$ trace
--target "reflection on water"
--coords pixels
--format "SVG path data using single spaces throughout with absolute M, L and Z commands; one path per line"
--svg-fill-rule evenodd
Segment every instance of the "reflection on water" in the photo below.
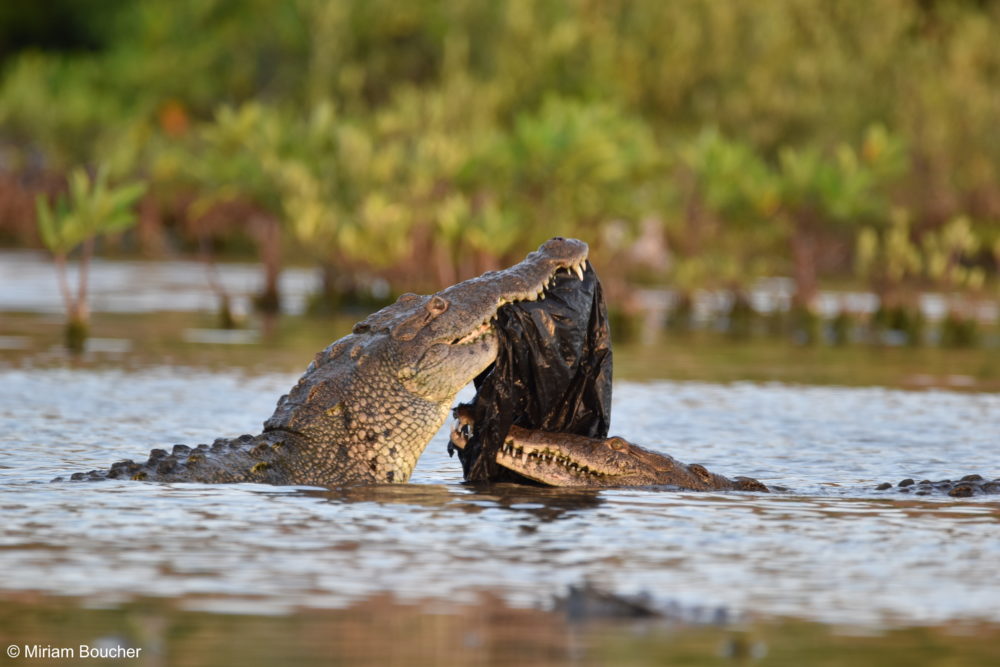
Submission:
M 188 610 L 165 599 L 141 599 L 113 608 L 80 608 L 69 601 L 27 597 L 0 599 L 0 646 L 104 647 L 140 648 L 140 660 L 115 660 L 112 664 L 237 665 L 315 664 L 435 666 L 466 665 L 615 665 L 812 665 L 898 665 L 996 665 L 1000 659 L 1000 627 L 985 625 L 898 628 L 872 633 L 789 619 L 746 621 L 730 625 L 699 624 L 668 618 L 627 621 L 596 618 L 577 623 L 560 611 L 513 607 L 494 595 L 482 594 L 471 602 L 442 607 L 431 599 L 416 605 L 383 593 L 361 600 L 344 609 L 302 610 L 293 615 L 250 615 L 245 608 L 209 612 Z M 34 664 L 79 664 L 70 660 L 46 661 L 22 660 Z
M 654 604 L 721 607 L 733 613 L 875 627 L 982 621 L 1000 624 L 1000 498 L 909 498 L 873 492 L 874 483 L 910 477 L 999 476 L 1000 395 L 736 384 L 622 383 L 616 387 L 613 431 L 727 475 L 745 474 L 792 488 L 792 493 L 767 495 L 676 492 L 624 489 L 597 491 L 500 486 L 472 488 L 461 484 L 460 465 L 446 455 L 444 432 L 435 437 L 408 485 L 323 490 L 252 485 L 165 485 L 127 482 L 47 483 L 53 476 L 94 468 L 179 442 L 194 444 L 258 429 L 295 376 L 200 372 L 158 368 L 136 373 L 78 369 L 0 371 L 0 510 L 5 518 L 0 547 L 0 589 L 82 597 L 90 604 L 117 604 L 149 596 L 175 599 L 182 608 L 280 613 L 302 608 L 344 608 L 387 592 L 400 602 L 433 599 L 445 607 L 475 603 L 486 590 L 516 608 L 539 607 L 584 580 L 621 595 L 647 591 Z
M 205 266 L 201 262 L 176 260 L 159 262 L 143 261 L 109 260 L 97 257 L 92 260 L 88 283 L 90 311 L 96 313 L 141 313 L 165 310 L 178 311 L 215 311 L 217 298 L 209 287 Z M 0 251 L 0 311 L 47 313 L 62 313 L 63 307 L 50 259 L 46 253 L 35 251 L 8 251 Z M 252 296 L 260 291 L 262 272 L 258 263 L 227 263 L 217 266 L 217 280 L 234 299 L 233 308 L 239 312 L 250 312 Z M 284 307 L 288 313 L 302 313 L 308 293 L 317 287 L 315 270 L 287 267 L 281 272 L 280 283 Z M 71 261 L 71 269 L 75 271 L 75 264 Z

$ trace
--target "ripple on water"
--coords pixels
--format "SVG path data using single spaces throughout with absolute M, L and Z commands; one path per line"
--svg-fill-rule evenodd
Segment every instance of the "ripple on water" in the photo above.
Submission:
M 862 389 L 684 383 L 621 384 L 616 387 L 614 432 L 726 474 L 747 474 L 796 489 L 794 495 L 706 494 L 626 489 L 595 491 L 498 486 L 484 491 L 462 486 L 459 464 L 445 454 L 445 433 L 438 434 L 414 473 L 413 484 L 337 491 L 251 485 L 47 484 L 51 476 L 97 467 L 179 442 L 196 443 L 256 430 L 294 378 L 158 369 L 140 372 L 66 370 L 0 371 L 0 476 L 4 528 L 0 541 L 0 573 L 0 588 L 78 595 L 105 602 L 149 595 L 169 597 L 212 596 L 253 600 L 255 610 L 343 606 L 382 590 L 402 597 L 473 601 L 478 590 L 496 589 L 514 604 L 537 604 L 586 579 L 621 593 L 648 591 L 657 599 L 841 623 L 901 624 L 973 619 L 999 621 L 1000 503 L 995 499 L 910 498 L 871 494 L 864 486 L 905 477 L 952 477 L 971 472 L 1000 476 L 996 456 L 1000 426 L 1000 396 Z

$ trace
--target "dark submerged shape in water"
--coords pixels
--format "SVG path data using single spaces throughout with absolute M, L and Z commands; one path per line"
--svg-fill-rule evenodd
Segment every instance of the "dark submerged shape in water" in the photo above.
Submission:
M 988 480 L 977 474 L 967 475 L 956 481 L 948 480 L 935 481 L 927 480 L 916 482 L 910 478 L 904 479 L 894 486 L 890 483 L 883 483 L 874 488 L 879 491 L 890 490 L 921 496 L 944 493 L 953 497 L 967 497 L 985 494 L 1000 494 L 1000 478 Z
M 353 332 L 321 351 L 292 390 L 281 398 L 260 435 L 216 440 L 213 445 L 175 446 L 170 453 L 155 448 L 145 462 L 121 461 L 104 470 L 73 474 L 71 480 L 92 480 L 109 478 L 175 482 L 257 482 L 274 484 L 327 486 L 407 481 L 421 453 L 447 417 L 458 392 L 495 360 L 497 347 L 492 322 L 503 305 L 539 298 L 558 272 L 581 275 L 589 247 L 579 240 L 554 238 L 513 267 L 468 280 L 428 296 L 404 294 L 398 301 L 354 325 Z
M 503 444 L 495 455 L 495 462 L 504 469 L 532 481 L 552 486 L 612 487 L 631 486 L 668 486 L 691 490 L 732 490 L 769 492 L 768 488 L 757 480 L 747 477 L 730 478 L 711 472 L 699 464 L 684 464 L 669 456 L 646 449 L 619 437 L 597 438 L 527 429 L 512 425 Z M 456 448 L 463 449 L 469 437 L 475 430 L 468 407 L 460 406 L 456 411 L 458 425 L 452 433 L 452 442 Z

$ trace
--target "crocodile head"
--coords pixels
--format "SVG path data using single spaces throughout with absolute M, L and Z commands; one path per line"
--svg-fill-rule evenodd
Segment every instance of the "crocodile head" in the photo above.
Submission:
M 565 433 L 554 433 L 511 426 L 503 445 L 496 454 L 497 464 L 532 481 L 550 486 L 603 487 L 666 485 L 695 490 L 725 489 L 767 491 L 763 484 L 750 478 L 740 477 L 732 479 L 711 472 L 698 464 L 686 465 L 667 455 L 648 450 L 619 437 L 593 438 Z M 471 410 L 462 405 L 455 411 L 456 419 L 451 435 L 451 442 L 458 448 L 464 448 L 473 432 Z
M 582 275 L 589 247 L 576 239 L 553 238 L 512 267 L 458 283 L 432 295 L 404 294 L 394 303 L 356 324 L 351 334 L 339 340 L 320 353 L 291 392 L 280 400 L 274 414 L 265 424 L 265 431 L 281 431 L 298 441 L 298 447 L 312 450 L 312 455 L 295 457 L 308 462 L 312 470 L 289 475 L 297 479 L 310 478 L 310 483 L 406 481 L 427 443 L 444 421 L 458 392 L 496 359 L 497 345 L 492 323 L 499 309 L 509 303 L 544 298 L 545 289 L 561 270 Z
M 399 379 L 408 390 L 429 400 L 451 404 L 459 390 L 493 362 L 497 353 L 494 323 L 500 308 L 513 303 L 544 299 L 546 288 L 553 283 L 559 271 L 574 272 L 581 277 L 588 252 L 588 245 L 576 239 L 553 238 L 518 264 L 500 271 L 493 271 L 449 287 L 433 295 L 404 294 L 392 305 L 358 323 L 352 332 L 371 337 L 373 343 L 387 348 L 383 355 L 396 359 Z

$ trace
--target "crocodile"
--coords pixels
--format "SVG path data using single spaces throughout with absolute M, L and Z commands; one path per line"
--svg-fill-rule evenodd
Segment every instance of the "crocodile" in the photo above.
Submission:
M 597 438 L 558 432 L 549 432 L 512 425 L 495 456 L 495 461 L 499 466 L 528 480 L 550 486 L 579 487 L 668 486 L 691 490 L 731 490 L 769 492 L 768 488 L 756 479 L 738 476 L 731 479 L 708 470 L 700 464 L 684 464 L 670 456 L 647 449 L 619 437 Z M 475 424 L 470 405 L 459 405 L 454 412 L 456 419 L 452 428 L 450 443 L 459 450 L 465 449 L 474 432 Z
M 329 486 L 406 482 L 430 439 L 443 425 L 459 391 L 494 362 L 498 351 L 494 324 L 499 308 L 545 297 L 547 288 L 561 280 L 583 280 L 589 248 L 583 241 L 558 237 L 548 240 L 517 265 L 461 282 L 432 295 L 403 294 L 396 302 L 358 322 L 350 333 L 319 352 L 290 392 L 281 397 L 260 434 L 226 438 L 194 447 L 175 445 L 171 452 L 155 448 L 143 463 L 125 459 L 107 469 L 72 474 L 70 480 L 126 479 L 167 482 L 229 483 L 248 482 L 287 485 Z
M 531 483 L 562 487 L 665 486 L 692 490 L 789 491 L 781 486 L 769 488 L 758 480 L 739 476 L 731 478 L 711 472 L 699 464 L 686 465 L 667 455 L 640 446 L 619 437 L 609 437 L 611 380 L 610 345 L 600 287 L 592 268 L 588 266 L 584 280 L 574 285 L 574 294 L 589 293 L 590 298 L 568 298 L 555 288 L 546 304 L 520 303 L 505 309 L 497 323 L 498 357 L 487 373 L 476 380 L 477 394 L 471 402 L 457 407 L 448 450 L 459 454 L 466 481 Z M 891 491 L 915 495 L 946 494 L 957 497 L 1000 492 L 1000 479 L 989 480 L 977 475 L 968 475 L 958 480 L 924 481 L 904 480 L 896 485 L 885 483 L 864 491 Z M 576 355 L 590 355 L 593 359 L 574 359 L 571 366 L 565 360 L 567 347 Z
M 518 477 L 504 476 L 502 481 L 519 481 L 549 486 L 598 488 L 606 487 L 660 486 L 699 491 L 722 490 L 768 492 L 773 490 L 756 479 L 740 476 L 730 478 L 711 472 L 701 464 L 684 464 L 670 456 L 640 446 L 620 437 L 595 438 L 560 432 L 549 432 L 512 425 L 503 443 L 494 455 L 496 464 Z M 1000 494 L 1000 478 L 989 480 L 975 473 L 958 479 L 937 481 L 905 479 L 895 485 L 887 482 L 864 491 L 890 491 L 921 496 L 946 494 L 952 497 L 967 497 L 977 495 Z M 452 427 L 450 444 L 461 451 L 465 449 L 475 430 L 475 422 L 469 405 L 459 405 L 454 412 L 456 418 Z M 788 492 L 786 487 L 772 487 L 776 491 Z

